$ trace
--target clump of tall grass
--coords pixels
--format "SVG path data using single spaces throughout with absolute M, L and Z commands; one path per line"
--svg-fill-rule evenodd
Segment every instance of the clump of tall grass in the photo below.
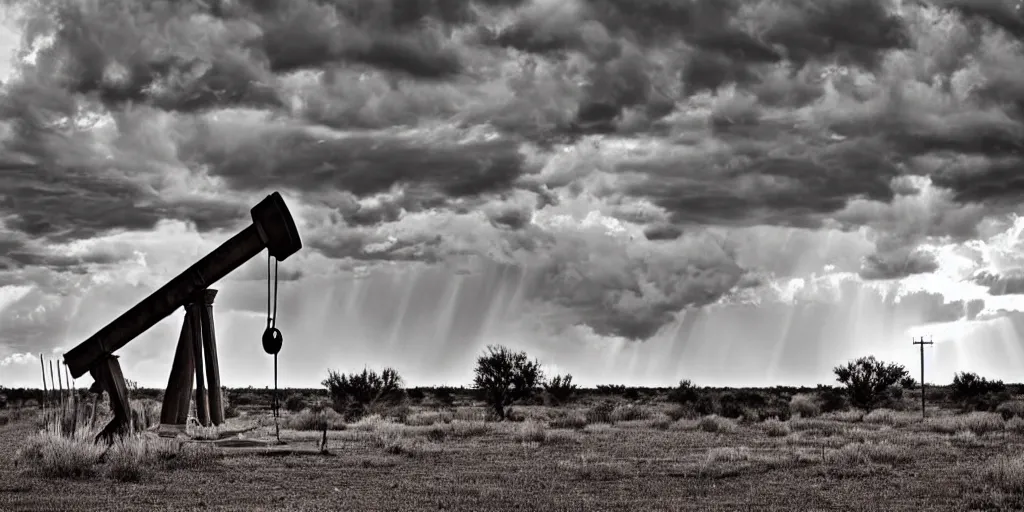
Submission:
M 817 400 L 813 395 L 807 394 L 796 394 L 791 399 L 789 405 L 790 411 L 792 415 L 799 415 L 804 418 L 811 418 L 820 415 L 820 407 Z
M 946 416 L 934 418 L 928 418 L 925 424 L 926 428 L 935 432 L 950 434 L 965 430 L 970 431 L 979 436 L 992 432 L 998 432 L 1006 429 L 1006 423 L 1000 414 L 984 412 L 973 412 L 966 415 Z
M 547 438 L 547 429 L 545 424 L 535 420 L 527 420 L 516 425 L 513 430 L 513 437 L 517 442 L 526 443 L 532 442 L 543 443 Z
M 452 422 L 455 418 L 454 414 L 449 411 L 420 411 L 409 414 L 405 419 L 404 424 L 411 426 L 428 426 L 436 424 L 447 424 Z
M 106 452 L 107 474 L 111 479 L 122 482 L 138 482 L 142 480 L 152 472 L 151 457 L 148 445 L 143 438 L 136 436 L 126 436 L 115 441 Z
M 698 428 L 704 432 L 715 433 L 728 433 L 736 431 L 737 427 L 736 422 L 728 418 L 721 417 L 716 415 L 702 417 L 698 424 Z
M 118 438 L 109 446 L 94 442 L 95 430 L 81 429 L 70 435 L 44 431 L 28 438 L 16 452 L 14 458 L 16 466 L 26 473 L 43 477 L 76 479 L 89 478 L 103 474 L 114 480 L 124 482 L 136 482 L 142 480 L 156 468 L 171 469 L 192 469 L 211 465 L 220 455 L 213 446 L 174 441 L 131 434 Z
M 82 430 L 83 434 L 71 436 L 55 435 L 48 432 L 42 432 L 28 438 L 20 449 L 16 451 L 14 459 L 17 467 L 30 474 L 43 477 L 74 479 L 90 478 L 97 474 L 97 466 L 107 447 L 93 443 L 87 436 L 88 432 Z
M 784 437 L 790 434 L 791 430 L 788 424 L 776 418 L 770 418 L 762 423 L 762 427 L 767 435 L 770 437 Z
M 994 484 L 1005 492 L 1014 493 L 1024 493 L 1024 456 L 1020 455 L 1014 456 L 1000 456 L 993 459 L 985 471 L 985 479 Z
M 332 409 L 326 408 L 319 411 L 314 411 L 308 408 L 299 412 L 285 416 L 282 424 L 282 428 L 303 431 L 344 430 L 347 428 L 345 420 L 343 416 Z
M 553 428 L 582 429 L 588 425 L 588 419 L 585 413 L 580 411 L 567 411 L 553 418 L 548 424 Z
M 882 408 L 871 411 L 862 418 L 863 422 L 871 424 L 881 424 L 893 427 L 903 427 L 919 422 L 919 416 L 913 413 L 908 412 L 896 411 L 889 409 Z

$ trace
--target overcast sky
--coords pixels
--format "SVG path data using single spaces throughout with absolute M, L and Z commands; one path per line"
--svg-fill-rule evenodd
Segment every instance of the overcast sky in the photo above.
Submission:
M 285 386 L 318 386 L 329 368 L 347 371 L 394 366 L 412 385 L 469 384 L 474 357 L 490 342 L 526 350 L 552 372 L 570 372 L 583 384 L 670 385 L 685 377 L 704 385 L 814 384 L 832 382 L 831 366 L 868 354 L 919 368 L 912 336 L 933 336 L 926 358 L 933 380 L 948 383 L 956 370 L 1024 381 L 1024 275 L 1021 155 L 1024 133 L 1024 17 L 1015 0 L 764 0 L 476 0 L 329 0 L 164 2 L 51 0 L 10 4 L 2 13 L 0 134 L 0 386 L 39 386 L 39 359 L 59 357 L 250 223 L 248 209 L 273 190 L 283 193 L 306 246 L 282 264 L 280 382 Z M 271 385 L 273 359 L 260 350 L 266 305 L 265 254 L 221 281 L 215 311 L 222 381 L 227 386 Z M 183 314 L 179 311 L 118 352 L 126 377 L 146 386 L 165 386 Z

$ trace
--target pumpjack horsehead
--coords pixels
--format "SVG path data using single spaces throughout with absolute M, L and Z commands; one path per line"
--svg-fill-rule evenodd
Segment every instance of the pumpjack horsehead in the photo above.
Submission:
M 264 350 L 274 356 L 275 376 L 275 419 L 277 412 L 277 356 L 284 340 L 276 327 L 277 277 L 275 271 L 273 311 L 270 306 L 270 263 L 283 261 L 303 247 L 296 225 L 281 195 L 275 191 L 251 209 L 251 224 L 80 344 L 64 354 L 64 362 L 74 378 L 90 373 L 95 382 L 91 391 L 107 391 L 114 416 L 95 439 L 110 441 L 128 430 L 131 416 L 125 381 L 115 352 L 178 309 L 183 308 L 185 315 L 161 409 L 161 426 L 183 431 L 187 422 L 194 383 L 197 421 L 205 426 L 223 424 L 224 414 L 212 311 L 212 304 L 217 292 L 209 287 L 266 249 L 268 253 L 268 319 L 262 342 Z

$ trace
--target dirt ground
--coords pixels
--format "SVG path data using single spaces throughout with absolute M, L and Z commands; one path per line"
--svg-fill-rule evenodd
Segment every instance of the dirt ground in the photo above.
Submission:
M 794 419 L 787 422 L 738 424 L 722 419 L 669 420 L 663 416 L 645 420 L 589 424 L 582 428 L 554 428 L 540 419 L 502 423 L 455 420 L 447 423 L 405 425 L 386 421 L 367 421 L 328 433 L 330 454 L 273 455 L 225 449 L 225 455 L 203 468 L 156 472 L 139 483 L 123 483 L 100 477 L 84 480 L 46 479 L 30 476 L 15 464 L 14 454 L 23 439 L 39 430 L 32 421 L 14 421 L 0 428 L 0 511 L 195 510 L 358 510 L 363 511 L 488 510 L 755 511 L 917 511 L 1012 510 L 1024 503 L 1020 493 L 993 483 L 989 469 L 998 456 L 1024 454 L 1024 436 L 1008 428 L 978 436 L 967 432 L 945 433 L 912 419 L 907 412 L 869 422 L 845 417 Z M 321 432 L 282 430 L 281 437 L 292 447 L 316 450 Z M 526 417 L 542 419 L 565 413 L 536 406 Z M 273 428 L 264 426 L 247 435 L 264 439 L 272 437 Z M 237 424 L 258 420 L 255 412 L 235 420 Z

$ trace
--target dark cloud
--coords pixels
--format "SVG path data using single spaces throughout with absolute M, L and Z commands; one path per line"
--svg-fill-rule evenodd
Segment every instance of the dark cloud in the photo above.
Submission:
M 603 235 L 563 235 L 552 241 L 548 250 L 553 260 L 541 269 L 539 277 L 529 295 L 566 309 L 579 323 L 587 326 L 600 335 L 621 337 L 632 340 L 645 340 L 673 321 L 677 313 L 688 307 L 698 307 L 716 302 L 740 284 L 746 271 L 736 264 L 734 255 L 724 250 L 717 240 L 702 236 L 683 238 L 662 246 L 646 248 L 641 255 L 631 255 L 620 246 L 616 247 Z
M 4 164 L 0 164 L 0 212 L 11 237 L 0 263 L 6 270 L 41 264 L 65 272 L 114 262 L 117 254 L 59 257 L 46 246 L 124 230 L 151 230 L 162 218 L 188 221 L 201 231 L 228 229 L 245 222 L 251 198 L 272 189 L 294 190 L 304 205 L 326 210 L 322 225 L 309 221 L 308 248 L 338 260 L 439 262 L 455 255 L 481 254 L 540 271 L 532 297 L 552 303 L 597 333 L 643 340 L 670 323 L 680 309 L 710 304 L 761 284 L 720 244 L 693 242 L 701 226 L 872 230 L 867 247 L 833 258 L 846 271 L 868 252 L 860 271 L 862 279 L 895 279 L 937 269 L 935 258 L 914 249 L 927 240 L 959 241 L 977 236 L 983 221 L 1011 213 L 1023 187 L 1016 175 L 1024 145 L 1024 84 L 1020 13 L 998 2 L 943 1 L 941 9 L 883 1 L 593 0 L 564 1 L 462 0 L 372 1 L 368 0 L 56 3 L 38 6 L 29 22 L 28 44 L 54 30 L 53 41 L 4 88 L 0 102 Z M 562 207 L 568 199 L 644 227 L 644 241 L 611 240 L 532 224 L 533 214 Z M 780 262 L 761 266 L 779 276 L 807 272 L 786 242 L 770 250 Z M 1003 294 L 1017 285 L 1005 280 L 987 285 Z M 744 245 L 747 260 L 770 243 Z M 794 245 L 811 251 L 820 240 L 808 237 Z M 979 306 L 968 304 L 956 311 L 970 319 Z M 427 216 L 452 220 L 433 224 L 416 220 Z
M 657 224 L 646 227 L 644 230 L 644 234 L 647 239 L 652 241 L 665 240 L 673 240 L 679 238 L 683 233 L 682 229 L 674 225 L 668 224 Z
M 1017 0 L 933 0 L 936 4 L 954 9 L 967 17 L 986 20 L 1004 29 L 1018 38 L 1024 37 L 1024 18 L 1021 14 L 1020 5 Z
M 891 200 L 894 194 L 887 183 L 901 172 L 886 159 L 878 146 L 869 142 L 849 142 L 820 147 L 800 148 L 802 153 L 786 157 L 770 155 L 767 148 L 751 148 L 747 154 L 724 154 L 703 156 L 697 161 L 682 160 L 669 149 L 661 156 L 644 161 L 625 162 L 618 165 L 622 171 L 640 174 L 641 179 L 625 188 L 627 194 L 650 199 L 669 212 L 675 221 L 718 224 L 774 224 L 796 226 L 815 225 L 817 216 L 836 212 L 843 208 L 851 198 L 862 197 L 885 201 Z
M 1017 271 L 1001 274 L 997 274 L 986 272 L 981 272 L 973 278 L 974 283 L 988 288 L 989 294 L 997 296 L 1006 295 L 1024 294 L 1024 272 Z
M 225 146 L 215 139 L 196 140 L 197 147 L 190 149 L 195 158 L 210 166 L 210 174 L 225 178 L 232 186 L 242 189 L 257 190 L 283 183 L 296 190 L 314 192 L 328 186 L 362 196 L 387 192 L 395 185 L 405 185 L 420 189 L 427 206 L 441 202 L 445 197 L 472 196 L 509 189 L 526 170 L 518 141 L 507 139 L 472 142 L 450 142 L 382 134 L 368 134 L 337 138 L 319 136 L 302 130 L 282 129 L 263 131 L 232 146 Z
M 867 280 L 889 280 L 900 279 L 917 274 L 925 274 L 933 272 L 938 269 L 938 264 L 934 256 L 930 253 L 918 251 L 905 254 L 895 253 L 870 255 L 865 258 L 859 273 L 861 278 Z
M 488 214 L 489 220 L 495 227 L 511 229 L 523 229 L 531 220 L 532 211 L 525 208 L 504 208 L 492 212 Z

